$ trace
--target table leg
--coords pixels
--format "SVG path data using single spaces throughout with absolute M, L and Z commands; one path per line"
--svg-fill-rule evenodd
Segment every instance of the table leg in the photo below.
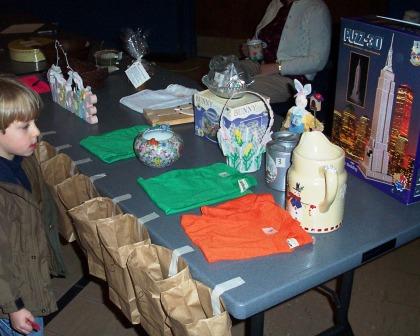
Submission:
M 338 295 L 333 299 L 335 307 L 334 315 L 335 325 L 331 328 L 319 334 L 318 336 L 329 336 L 335 335 L 352 336 L 354 335 L 350 324 L 348 320 L 348 313 L 350 304 L 352 289 L 354 274 L 354 270 L 351 270 L 338 277 L 339 284 L 338 282 L 339 287 L 337 293 Z
M 245 330 L 245 335 L 248 336 L 263 336 L 264 328 L 264 312 L 260 312 L 260 313 L 254 315 L 246 319 L 245 326 L 246 332 Z
M 89 276 L 83 276 L 78 281 L 57 301 L 57 305 L 58 309 L 57 311 L 45 317 L 44 318 L 44 325 L 46 325 L 61 311 L 88 285 L 89 281 L 90 281 Z

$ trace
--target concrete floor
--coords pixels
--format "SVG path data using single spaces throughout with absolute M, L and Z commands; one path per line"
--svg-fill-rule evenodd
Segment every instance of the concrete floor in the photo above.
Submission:
M 420 239 L 363 266 L 356 270 L 349 316 L 355 335 L 360 336 L 411 336 L 420 335 L 420 269 L 419 265 L 420 249 Z M 61 310 L 46 326 L 46 336 L 86 336 L 99 335 L 104 336 L 145 335 L 141 328 L 131 326 L 120 312 L 107 298 L 108 293 L 106 283 L 91 277 L 88 285 Z M 332 312 L 327 298 L 315 290 L 311 290 L 299 296 L 267 311 L 265 315 L 265 336 L 300 336 L 315 335 L 332 325 Z M 53 283 L 57 296 L 61 296 L 83 276 L 83 257 L 76 253 L 74 244 L 63 245 L 66 262 L 70 272 L 68 279 L 54 279 Z M 244 322 L 235 323 L 232 332 L 233 336 L 244 336 Z M 332 287 L 336 282 L 331 281 L 327 284 Z

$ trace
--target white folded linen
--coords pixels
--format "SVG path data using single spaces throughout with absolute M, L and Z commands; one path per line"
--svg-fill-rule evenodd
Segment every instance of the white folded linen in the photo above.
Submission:
M 146 89 L 132 95 L 121 98 L 120 103 L 142 114 L 145 108 L 152 109 L 162 109 L 192 103 L 192 97 L 194 93 L 198 92 L 198 90 L 189 88 L 176 84 L 170 84 L 166 89 L 158 90 L 152 90 Z

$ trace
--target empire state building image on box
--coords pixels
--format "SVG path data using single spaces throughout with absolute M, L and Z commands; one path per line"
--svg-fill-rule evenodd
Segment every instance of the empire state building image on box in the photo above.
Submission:
M 394 35 L 393 34 L 387 57 L 386 63 L 380 74 L 376 90 L 370 137 L 365 152 L 364 159 L 359 166 L 361 171 L 367 178 L 371 178 L 385 182 L 392 183 L 392 178 L 388 173 L 389 157 L 388 148 L 392 110 L 394 100 L 395 82 L 395 75 L 392 68 L 392 48 Z

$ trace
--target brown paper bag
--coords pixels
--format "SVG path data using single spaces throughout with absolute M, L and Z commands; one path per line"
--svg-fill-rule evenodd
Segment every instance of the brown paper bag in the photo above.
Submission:
M 137 217 L 130 214 L 124 214 L 111 217 L 103 220 L 97 224 L 97 228 L 99 239 L 101 245 L 107 282 L 109 287 L 109 298 L 123 313 L 131 323 L 136 324 L 141 323 L 140 314 L 137 307 L 133 285 L 126 266 L 128 257 L 134 249 L 138 246 L 146 244 L 150 244 L 150 238 L 146 228 L 143 224 L 139 224 Z
M 66 241 L 71 242 L 75 240 L 76 236 L 72 222 L 67 213 L 67 210 L 59 199 L 56 186 L 68 178 L 78 173 L 78 170 L 69 156 L 63 153 L 60 153 L 50 159 L 41 163 L 41 168 L 44 179 L 49 187 L 50 187 L 51 193 L 57 205 L 59 217 L 59 225 L 58 229 L 60 234 Z
M 121 214 L 122 212 L 119 206 L 113 203 L 111 199 L 106 197 L 97 197 L 83 203 L 80 205 L 69 210 L 68 212 L 72 219 L 79 238 L 81 245 L 87 256 L 89 271 L 90 274 L 106 281 L 102 252 L 97 231 L 97 224 L 101 223 L 101 220 L 108 220 L 108 218 Z
M 182 257 L 179 258 L 177 264 L 177 273 L 169 277 L 169 267 L 171 263 L 172 255 L 172 251 L 161 246 L 151 244 L 136 247 L 130 255 L 127 262 L 127 267 L 134 286 L 137 304 L 142 320 L 142 325 L 146 332 L 151 336 L 166 336 L 172 334 L 166 314 L 163 309 L 161 304 L 160 297 L 161 292 L 168 290 L 191 278 L 188 265 Z
M 188 280 L 179 284 L 179 285 L 161 293 L 161 300 L 163 307 L 169 318 L 174 336 L 230 336 L 232 324 L 229 314 L 225 310 L 223 305 L 220 301 L 221 309 L 220 314 L 214 315 L 211 299 L 211 289 L 200 282 L 193 280 Z
M 35 149 L 34 154 L 37 160 L 40 164 L 50 159 L 56 155 L 57 155 L 57 152 L 54 146 L 45 141 L 40 141 L 37 145 Z
M 66 209 L 69 210 L 77 206 L 90 199 L 100 196 L 96 189 L 94 185 L 91 181 L 88 176 L 81 174 L 77 174 L 68 178 L 62 182 L 56 185 L 57 193 L 60 200 L 63 204 Z

